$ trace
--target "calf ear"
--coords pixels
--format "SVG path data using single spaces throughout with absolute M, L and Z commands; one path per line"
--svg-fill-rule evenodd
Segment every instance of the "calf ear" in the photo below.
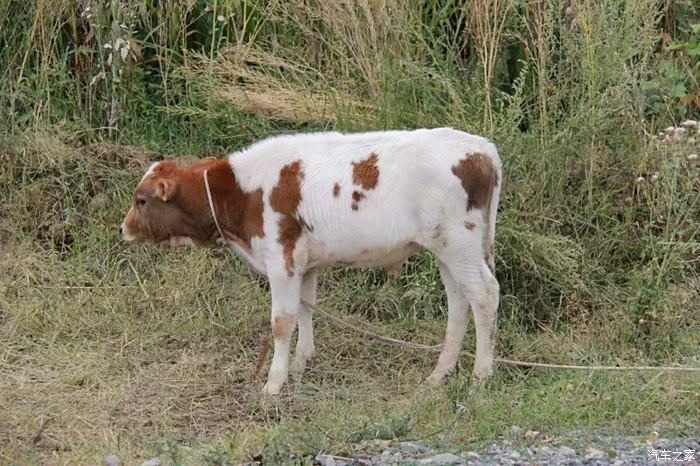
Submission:
M 163 202 L 167 202 L 173 199 L 177 193 L 178 189 L 177 185 L 174 181 L 162 178 L 159 178 L 156 184 L 156 196 L 160 198 Z

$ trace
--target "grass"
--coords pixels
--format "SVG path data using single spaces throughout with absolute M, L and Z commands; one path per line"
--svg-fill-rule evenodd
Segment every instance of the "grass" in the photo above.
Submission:
M 113 452 L 129 465 L 157 455 L 170 464 L 227 464 L 261 454 L 266 462 L 307 461 L 316 452 L 350 455 L 362 450 L 381 450 L 389 441 L 417 439 L 443 449 L 472 450 L 496 440 L 514 424 L 548 437 L 575 436 L 582 431 L 644 436 L 699 436 L 700 378 L 693 374 L 548 371 L 501 366 L 487 386 L 471 396 L 468 358 L 444 387 L 430 392 L 419 385 L 435 363 L 435 355 L 380 346 L 316 318 L 317 354 L 301 380 L 293 380 L 277 400 L 259 396 L 268 362 L 260 357 L 269 328 L 268 287 L 229 252 L 186 248 L 174 251 L 120 244 L 117 230 L 135 185 L 150 161 L 170 156 L 185 160 L 235 149 L 262 137 L 283 132 L 333 128 L 342 130 L 450 125 L 491 137 L 504 159 L 505 183 L 497 236 L 497 274 L 502 286 L 498 352 L 513 359 L 580 364 L 698 365 L 700 337 L 700 166 L 687 155 L 698 152 L 697 134 L 652 136 L 696 113 L 697 60 L 689 53 L 699 12 L 693 2 L 566 2 L 477 2 L 465 9 L 452 2 L 354 2 L 244 2 L 157 2 L 86 3 L 80 11 L 71 1 L 0 3 L 0 108 L 9 110 L 0 125 L 0 406 L 0 461 L 12 464 L 96 464 Z M 425 253 L 405 263 L 399 280 L 389 281 L 384 270 L 324 270 L 319 293 L 324 309 L 383 334 L 428 344 L 441 343 L 445 322 L 445 302 L 434 259 Z M 472 350 L 475 332 L 470 327 L 465 345 Z M 665 33 L 679 46 L 664 49 Z
M 176 445 L 187 464 L 201 461 L 214 445 L 232 458 L 245 458 L 261 452 L 267 458 L 282 458 L 290 452 L 309 454 L 319 451 L 348 454 L 362 447 L 381 448 L 381 440 L 421 438 L 446 427 L 460 404 L 472 408 L 449 432 L 430 436 L 423 441 L 465 450 L 486 443 L 514 424 L 555 437 L 576 429 L 622 430 L 630 434 L 697 435 L 698 376 L 661 374 L 613 374 L 530 371 L 503 367 L 488 387 L 471 400 L 468 396 L 468 361 L 443 389 L 431 392 L 415 390 L 434 362 L 431 355 L 374 346 L 319 319 L 316 326 L 319 353 L 303 379 L 292 383 L 278 401 L 259 396 L 263 380 L 253 376 L 262 336 L 268 332 L 266 288 L 226 254 L 200 250 L 169 252 L 122 248 L 103 240 L 66 259 L 52 252 L 41 254 L 18 250 L 3 308 L 11 310 L 3 330 L 3 380 L 0 389 L 0 401 L 6 408 L 2 420 L 5 431 L 3 458 L 23 464 L 50 459 L 74 463 L 98 462 L 108 452 L 130 461 L 142 460 Z M 590 336 L 579 332 L 523 334 L 507 326 L 501 331 L 513 357 L 532 359 L 534 355 L 595 359 L 603 357 Z M 384 333 L 435 343 L 440 340 L 442 319 L 419 320 L 398 317 L 374 324 Z M 322 286 L 325 307 L 341 312 L 334 288 L 341 286 L 330 272 L 324 275 Z

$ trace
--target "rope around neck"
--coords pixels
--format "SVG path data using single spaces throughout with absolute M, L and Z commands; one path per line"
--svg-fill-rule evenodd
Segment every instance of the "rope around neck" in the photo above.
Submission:
M 211 215 L 214 221 L 216 227 L 222 240 L 225 240 L 226 238 L 222 231 L 217 218 L 215 209 L 208 180 L 208 169 L 204 169 L 203 175 L 207 197 Z
M 504 358 L 495 358 L 495 361 L 505 364 L 519 366 L 558 369 L 583 370 L 618 371 L 669 371 L 700 372 L 700 367 L 668 366 L 611 366 L 597 365 L 589 366 L 547 363 L 530 362 Z M 317 312 L 327 319 L 338 326 L 353 330 L 355 332 L 373 339 L 381 343 L 394 346 L 417 349 L 436 353 L 441 351 L 443 345 L 427 345 L 404 341 L 380 335 L 358 327 L 330 314 L 317 306 L 306 301 L 302 301 L 303 305 Z M 463 351 L 459 355 L 465 355 L 474 359 L 475 355 L 471 352 Z

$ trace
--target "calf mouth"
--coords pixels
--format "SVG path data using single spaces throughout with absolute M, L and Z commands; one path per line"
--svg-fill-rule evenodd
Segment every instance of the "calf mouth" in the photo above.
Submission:
M 122 241 L 131 242 L 135 241 L 138 239 L 137 238 L 129 233 L 125 227 L 124 223 L 122 223 L 119 228 L 119 234 Z

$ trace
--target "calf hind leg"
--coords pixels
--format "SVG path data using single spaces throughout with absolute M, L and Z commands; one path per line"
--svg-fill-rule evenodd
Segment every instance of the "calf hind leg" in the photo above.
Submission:
M 448 298 L 448 324 L 445 344 L 435 369 L 427 381 L 435 385 L 455 367 L 458 357 L 467 320 L 466 313 L 466 301 L 472 307 L 476 330 L 476 356 L 473 371 L 473 375 L 477 381 L 483 380 L 493 372 L 498 304 L 499 298 L 499 285 L 485 258 L 479 254 L 453 254 L 440 255 L 441 263 L 440 268 Z
M 497 324 L 497 311 L 499 300 L 499 286 L 498 282 L 488 267 L 482 267 L 481 282 L 472 284 L 468 288 L 467 294 L 473 311 L 476 330 L 476 352 L 473 373 L 476 381 L 480 382 L 492 374 L 494 365 Z
M 310 271 L 304 277 L 302 282 L 301 295 L 302 302 L 299 308 L 298 325 L 298 336 L 295 354 L 291 367 L 291 371 L 296 374 L 300 374 L 304 370 L 307 360 L 314 354 L 315 350 L 312 318 L 313 314 L 313 310 L 307 307 L 304 303 L 305 302 L 315 306 L 317 298 L 317 271 Z

